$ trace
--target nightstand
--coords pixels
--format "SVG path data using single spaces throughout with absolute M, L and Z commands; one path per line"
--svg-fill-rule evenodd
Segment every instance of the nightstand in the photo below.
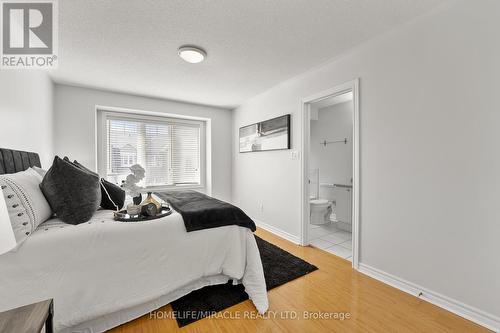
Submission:
M 9 333 L 13 332 L 20 333 L 40 333 L 45 323 L 45 333 L 53 333 L 52 319 L 53 317 L 53 299 L 48 300 L 42 301 L 3 312 L 0 312 L 0 333 Z

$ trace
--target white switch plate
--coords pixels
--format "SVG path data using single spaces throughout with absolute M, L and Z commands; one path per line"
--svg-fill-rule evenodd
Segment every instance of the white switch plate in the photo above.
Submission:
M 299 151 L 293 150 L 291 153 L 291 159 L 294 160 L 298 160 L 300 157 Z

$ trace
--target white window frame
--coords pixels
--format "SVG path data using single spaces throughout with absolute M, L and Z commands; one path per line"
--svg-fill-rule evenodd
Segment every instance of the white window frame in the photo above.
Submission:
M 134 120 L 142 120 L 195 125 L 200 125 L 200 184 L 172 185 L 153 186 L 145 187 L 143 192 L 152 191 L 189 189 L 204 189 L 204 192 L 210 195 L 211 189 L 206 180 L 210 178 L 207 158 L 210 154 L 207 154 L 207 142 L 210 142 L 207 136 L 209 132 L 210 120 L 205 118 L 190 117 L 186 116 L 171 114 L 164 114 L 160 112 L 153 112 L 112 107 L 96 106 L 96 138 L 97 170 L 104 178 L 107 173 L 107 157 L 106 120 L 109 118 L 120 118 Z

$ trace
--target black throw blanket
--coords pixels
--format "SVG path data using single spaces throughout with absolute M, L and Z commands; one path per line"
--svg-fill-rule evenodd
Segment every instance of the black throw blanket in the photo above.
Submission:
M 236 225 L 248 228 L 253 231 L 257 230 L 255 224 L 241 209 L 230 204 L 190 189 L 183 191 L 179 191 L 159 192 L 155 194 L 162 199 L 168 202 L 176 211 L 180 213 L 183 218 L 187 232 L 232 225 Z

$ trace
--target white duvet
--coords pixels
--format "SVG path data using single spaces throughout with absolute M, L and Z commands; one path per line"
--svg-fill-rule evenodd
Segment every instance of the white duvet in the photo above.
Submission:
M 113 221 L 111 211 L 98 211 L 90 222 L 74 226 L 55 220 L 50 220 L 41 225 L 18 250 L 0 256 L 0 312 L 47 298 L 54 298 L 54 325 L 56 331 L 96 330 L 131 319 L 151 310 L 152 306 L 141 308 L 142 304 L 164 305 L 158 300 L 170 301 L 206 285 L 226 282 L 230 279 L 240 280 L 259 312 L 264 313 L 268 307 L 266 288 L 259 252 L 253 235 L 250 230 L 235 225 L 186 233 L 181 215 L 175 212 L 165 218 L 139 223 L 123 223 Z M 110 318 L 114 315 L 114 319 L 98 325 L 84 325 L 102 318 Z

